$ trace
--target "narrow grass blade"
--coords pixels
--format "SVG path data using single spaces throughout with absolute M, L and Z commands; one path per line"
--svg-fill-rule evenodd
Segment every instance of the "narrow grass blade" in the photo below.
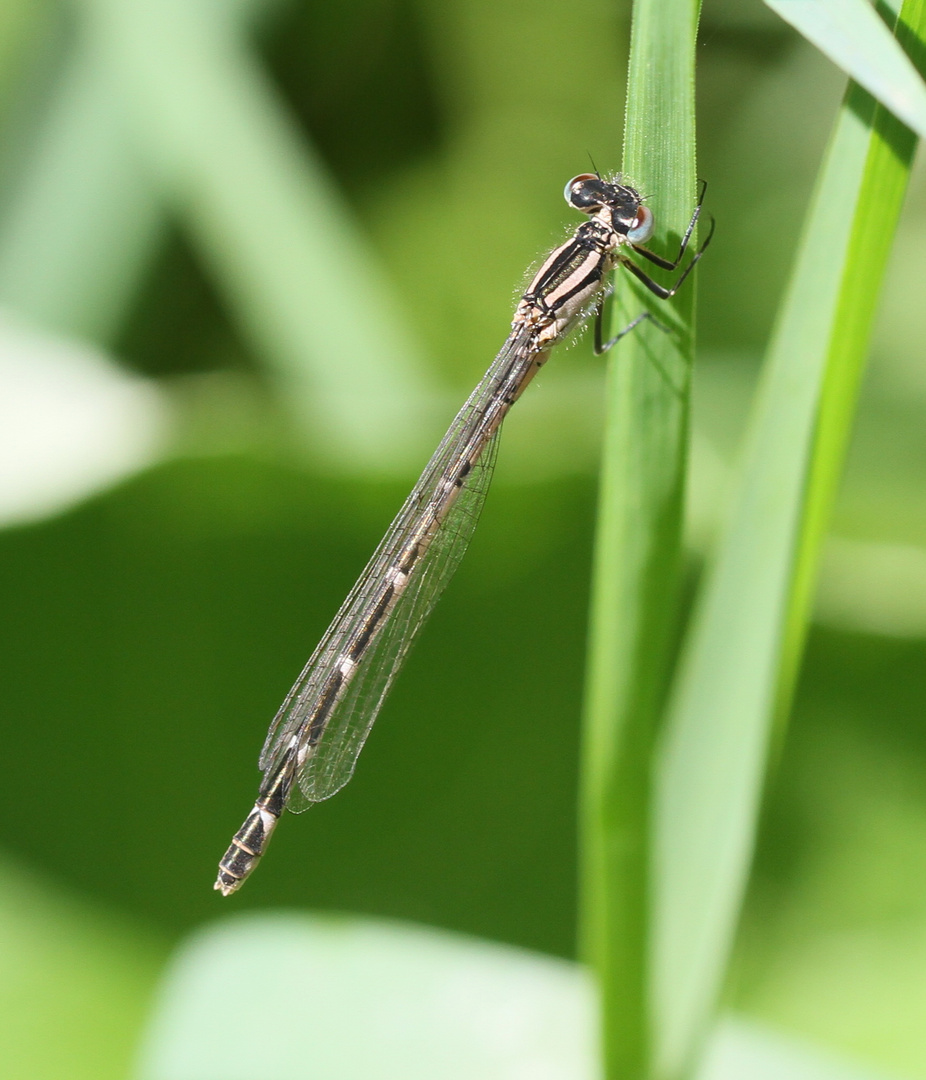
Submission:
M 876 302 L 912 161 L 914 136 L 855 84 L 849 90 L 828 149 L 807 222 L 797 262 L 772 343 L 729 519 L 694 616 L 669 712 L 669 724 L 656 782 L 654 1009 L 659 1036 L 658 1077 L 676 1078 L 689 1066 L 715 1008 L 731 946 L 753 846 L 757 814 L 773 724 L 786 711 L 802 646 L 819 549 L 840 471 Z M 903 7 L 901 39 L 922 62 L 922 35 L 926 27 L 926 0 L 907 0 Z
M 868 91 L 883 105 L 922 137 L 926 137 L 926 83 L 868 0 L 765 0 L 768 6 L 796 29 L 848 75 Z
M 120 327 L 145 269 L 161 236 L 162 215 L 154 186 L 132 153 L 120 96 L 84 37 L 74 44 L 60 74 L 29 161 L 5 204 L 0 229 L 0 302 L 42 327 L 104 343 L 110 340 Z
M 658 308 L 658 318 L 673 328 L 670 334 L 644 323 L 615 349 L 610 360 L 607 418 L 594 572 L 586 702 L 581 819 L 582 866 L 582 950 L 595 973 L 600 993 L 606 1078 L 646 1076 L 649 1047 L 646 958 L 648 878 L 647 847 L 650 766 L 656 721 L 664 704 L 679 605 L 680 530 L 692 341 L 693 283 L 688 282 L 678 297 L 666 305 L 622 279 L 613 324 L 618 330 L 642 310 Z M 699 6 L 696 0 L 642 0 L 634 5 L 624 155 L 624 177 L 647 195 L 657 223 L 655 249 L 673 259 L 695 203 L 694 126 L 694 50 Z
M 425 368 L 418 360 L 369 249 L 341 199 L 222 8 L 202 0 L 81 0 L 81 8 L 125 94 L 138 144 L 191 233 L 237 319 L 276 378 L 284 401 L 294 406 L 305 438 L 334 464 L 388 470 L 418 459 L 419 411 L 431 396 Z
M 45 93 L 32 88 L 25 95 L 36 102 L 31 119 L 36 132 L 24 148 L 26 161 L 15 174 L 3 196 L 0 224 L 0 302 L 42 327 L 107 345 L 121 329 L 143 276 L 158 248 L 166 216 L 155 181 L 138 157 L 121 90 L 92 36 L 79 27 L 64 46 L 56 40 L 30 46 L 17 74 L 20 82 L 49 84 Z M 61 32 L 53 13 L 32 7 L 33 37 L 57 38 Z M 271 0 L 240 0 L 227 10 L 227 18 L 253 19 Z M 15 4 L 4 7 L 2 17 L 16 24 Z M 46 53 L 62 53 L 55 71 Z M 5 71 L 0 68 L 0 92 L 11 93 L 4 83 Z M 12 28 L 0 51 L 16 41 Z

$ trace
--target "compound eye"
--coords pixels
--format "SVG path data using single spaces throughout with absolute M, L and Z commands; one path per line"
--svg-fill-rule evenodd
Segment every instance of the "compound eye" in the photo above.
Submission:
M 600 194 L 591 190 L 589 182 L 594 182 L 599 186 L 601 182 L 597 174 L 579 174 L 571 179 L 564 187 L 564 198 L 572 207 L 585 211 L 601 205 Z
M 627 231 L 627 237 L 632 243 L 639 244 L 645 243 L 652 236 L 654 229 L 654 216 L 652 211 L 646 207 L 640 206 L 634 219 Z

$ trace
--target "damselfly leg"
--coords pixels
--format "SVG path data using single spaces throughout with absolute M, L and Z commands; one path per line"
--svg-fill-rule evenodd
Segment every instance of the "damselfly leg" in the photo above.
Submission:
M 596 305 L 594 324 L 594 355 L 601 355 L 611 349 L 615 344 L 632 331 L 645 320 L 650 322 L 664 333 L 671 333 L 671 329 L 660 322 L 650 311 L 643 311 L 618 333 L 604 343 L 602 339 L 604 299 Z
M 700 181 L 701 189 L 692 215 L 680 244 L 679 253 L 674 261 L 668 260 L 651 251 L 641 244 L 633 244 L 633 249 L 662 269 L 673 271 L 678 268 L 683 258 L 689 242 L 699 218 L 707 187 L 707 181 Z M 697 253 L 698 258 L 709 242 L 714 230 L 714 221 L 711 217 L 711 227 L 707 238 Z
M 659 284 L 627 256 L 617 250 L 614 256 L 615 262 L 625 267 L 651 292 L 661 300 L 669 299 L 674 296 L 691 272 L 710 243 L 716 223 L 711 215 L 709 233 L 700 245 L 680 276 L 672 286 L 667 288 Z M 680 266 L 699 218 L 707 185 L 706 181 L 702 181 L 698 200 L 680 244 L 678 255 L 674 261 L 663 258 L 641 244 L 631 243 L 632 249 L 662 269 L 674 271 Z M 595 305 L 594 350 L 597 356 L 607 351 L 645 320 L 649 321 L 665 333 L 672 332 L 648 311 L 642 312 L 618 333 L 607 341 L 603 341 L 602 325 L 604 297 Z

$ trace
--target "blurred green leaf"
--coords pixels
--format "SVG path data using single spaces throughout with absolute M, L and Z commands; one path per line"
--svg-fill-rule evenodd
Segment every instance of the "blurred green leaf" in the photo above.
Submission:
M 100 62 L 100 56 L 84 35 L 67 57 L 55 83 L 53 102 L 47 107 L 28 160 L 0 219 L 0 301 L 43 328 L 107 343 L 125 322 L 128 307 L 134 302 L 145 269 L 157 250 L 162 233 L 162 213 L 152 183 L 131 149 L 122 95 Z
M 591 1080 L 596 1074 L 591 1033 L 592 1007 L 586 977 L 577 964 L 419 926 L 334 916 L 277 915 L 236 918 L 206 927 L 183 946 L 167 973 L 138 1068 L 137 1080 L 325 1080 L 473 1080 L 499 1080 L 538 1075 L 555 1080 Z
M 698 1080 L 888 1080 L 885 1076 L 849 1060 L 841 1059 L 815 1046 L 768 1029 L 744 1018 L 725 1017 L 717 1026 L 711 1037 L 705 1060 L 696 1074 Z
M 360 467 L 388 472 L 420 454 L 421 423 L 432 393 L 425 368 L 414 349 L 371 250 L 344 205 L 342 197 L 292 120 L 222 7 L 202 0 L 156 0 L 141 5 L 127 0 L 82 0 L 81 7 L 94 42 L 106 58 L 107 71 L 123 92 L 127 116 L 144 160 L 180 213 L 217 280 L 236 319 L 274 375 L 284 404 L 294 410 L 301 438 L 328 462 L 342 468 Z
M 581 808 L 582 878 L 582 952 L 594 970 L 600 992 L 606 1077 L 644 1076 L 650 1051 L 647 988 L 647 940 L 649 768 L 657 720 L 663 704 L 679 614 L 682 499 L 688 419 L 689 375 L 693 358 L 693 281 L 665 306 L 621 270 L 620 300 L 612 329 L 621 329 L 642 311 L 655 309 L 658 318 L 672 328 L 669 334 L 645 321 L 613 351 L 609 364 L 609 386 L 594 567 L 585 716 Z M 623 174 L 649 198 L 658 225 L 653 250 L 673 259 L 695 204 L 694 123 L 694 56 L 699 4 L 688 0 L 671 3 L 637 2 L 633 11 Z M 654 276 L 666 284 L 678 276 L 658 271 Z
M 921 136 L 926 136 L 926 83 L 868 0 L 765 0 L 769 7 L 790 24 L 889 110 Z
M 855 85 L 849 91 L 832 138 L 766 368 L 726 529 L 697 607 L 673 697 L 657 786 L 655 979 L 658 1029 L 664 1036 L 660 1075 L 679 1076 L 709 1023 L 722 982 L 748 870 L 773 721 L 787 710 L 803 641 L 818 556 L 842 464 L 873 315 L 912 160 L 914 136 Z M 921 0 L 907 0 L 901 26 L 923 30 L 926 7 Z
M 0 301 L 45 328 L 108 344 L 124 326 L 148 268 L 162 245 L 164 208 L 157 195 L 157 184 L 140 159 L 123 94 L 96 40 L 79 26 L 64 49 L 60 44 L 61 28 L 50 12 L 32 4 L 32 19 L 43 33 L 45 50 L 54 54 L 56 63 L 51 64 L 34 43 L 16 72 L 20 84 L 39 79 L 52 81 L 46 95 L 36 95 L 24 162 L 19 162 L 11 193 L 5 198 L 0 217 Z M 255 15 L 255 10 L 277 5 L 280 0 L 238 0 L 234 7 L 226 5 L 226 17 Z M 15 39 L 17 4 L 5 4 L 2 16 L 13 24 L 3 38 L 3 48 Z
M 209 925 L 183 943 L 166 972 L 139 1060 L 136 1080 L 367 1080 L 372 1076 L 405 1080 L 503 1080 L 537 1076 L 549 1080 L 592 1080 L 601 1075 L 594 1053 L 594 1003 L 586 972 L 574 963 L 420 926 L 340 916 L 278 914 L 240 917 Z M 742 1018 L 725 1018 L 713 1034 L 699 1080 L 879 1080 L 874 1074 Z
M 0 476 L 0 527 L 50 517 L 140 470 L 161 457 L 172 418 L 168 402 L 155 383 L 131 375 L 93 347 L 35 331 L 0 311 Z M 15 461 L 15 469 L 2 466 Z
M 126 1075 L 165 950 L 163 943 L 127 920 L 74 899 L 4 858 L 0 864 L 0 1062 L 4 1077 L 37 1080 L 122 1080 Z

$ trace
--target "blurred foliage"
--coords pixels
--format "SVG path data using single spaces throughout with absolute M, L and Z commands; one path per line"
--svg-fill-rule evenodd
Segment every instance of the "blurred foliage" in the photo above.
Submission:
M 289 469 L 240 458 L 165 466 L 49 525 L 4 534 L 3 589 L 8 598 L 8 702 L 15 714 L 51 728 L 43 772 L 58 809 L 23 821 L 20 842 L 46 867 L 68 866 L 68 879 L 82 890 L 109 898 L 177 932 L 217 910 L 206 869 L 255 781 L 255 752 L 262 735 L 252 718 L 272 715 L 279 690 L 311 650 L 402 495 L 401 487 L 332 484 Z M 590 482 L 509 491 L 503 516 L 493 501 L 458 586 L 446 599 L 389 703 L 357 777 L 340 799 L 321 805 L 280 833 L 281 855 L 267 862 L 266 888 L 245 891 L 236 907 L 286 903 L 412 916 L 567 954 L 572 951 L 576 700 L 579 696 L 591 508 Z M 63 806 L 82 806 L 89 797 L 112 806 L 104 831 L 74 858 L 78 832 L 62 827 Z M 33 758 L 36 729 L 25 722 L 10 729 L 7 762 Z M 13 803 L 27 798 L 35 773 L 15 768 L 5 794 Z M 36 672 L 41 672 L 43 706 L 34 703 Z M 544 537 L 524 546 L 520 534 Z
M 142 238 L 112 333 L 98 333 L 122 363 L 157 380 L 176 407 L 175 445 L 164 461 L 60 516 L 0 533 L 4 729 L 0 781 L 6 852 L 40 876 L 35 902 L 1 878 L 3 938 L 28 942 L 23 925 L 45 919 L 47 943 L 73 942 L 87 905 L 96 928 L 73 968 L 106 985 L 59 1044 L 92 1077 L 122 1075 L 163 941 L 227 909 L 211 889 L 215 863 L 257 788 L 256 756 L 269 719 L 406 492 L 413 470 L 390 480 L 295 452 L 265 354 L 217 275 L 186 212 L 160 197 L 158 226 Z M 494 490 L 470 553 L 388 702 L 351 785 L 335 800 L 284 824 L 262 871 L 234 903 L 239 908 L 332 908 L 409 918 L 568 956 L 574 954 L 576 770 L 601 372 L 585 343 L 561 353 L 511 417 Z M 589 0 L 570 5 L 382 0 L 306 3 L 251 4 L 253 54 L 370 244 L 370 265 L 386 273 L 438 386 L 425 433 L 439 430 L 502 340 L 525 268 L 564 233 L 561 185 L 593 158 L 602 170 L 617 169 L 627 9 Z M 926 1010 L 926 907 L 922 885 L 926 870 L 926 640 L 870 635 L 863 619 L 834 626 L 823 609 L 802 672 L 792 727 L 769 799 L 731 997 L 764 1015 L 915 1075 L 926 1076 L 923 1042 L 911 1037 Z M 719 232 L 701 273 L 698 323 L 705 361 L 696 378 L 694 431 L 722 472 L 735 457 L 743 409 L 782 288 L 844 78 L 758 3 L 706 2 L 699 51 L 699 167 Z M 922 269 L 926 184 L 917 174 L 895 253 L 836 529 L 845 538 L 926 547 Z M 7 0 L 1 19 L 18 46 L 0 50 L 1 241 L 19 199 L 86 8 Z M 31 1009 L 31 1028 L 5 1015 L 0 1070 L 11 1078 L 65 1075 L 31 1031 L 51 1030 L 69 1006 L 50 990 L 61 981 L 38 964 L 2 970 Z M 346 298 L 363 319 L 363 275 Z

